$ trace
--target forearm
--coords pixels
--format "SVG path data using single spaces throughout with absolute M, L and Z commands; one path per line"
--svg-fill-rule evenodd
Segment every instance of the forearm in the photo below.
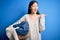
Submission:
M 40 32 L 44 31 L 45 29 L 45 17 L 40 17 Z

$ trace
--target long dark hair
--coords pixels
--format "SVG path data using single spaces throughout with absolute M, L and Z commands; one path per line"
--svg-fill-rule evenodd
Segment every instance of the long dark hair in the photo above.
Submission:
M 28 10 L 28 14 L 31 14 L 31 9 L 30 9 L 33 4 L 35 3 L 39 4 L 38 3 L 37 1 L 32 1 L 29 3 Z M 39 12 L 38 10 L 36 14 L 39 14 Z

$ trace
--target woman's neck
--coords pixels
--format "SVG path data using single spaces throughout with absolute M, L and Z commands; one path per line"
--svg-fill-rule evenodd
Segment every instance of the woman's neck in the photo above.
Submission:
M 31 15 L 36 15 L 36 13 L 31 13 Z

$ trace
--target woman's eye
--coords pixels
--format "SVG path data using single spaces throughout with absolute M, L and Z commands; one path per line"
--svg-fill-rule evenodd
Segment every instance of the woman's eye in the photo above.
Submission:
M 37 6 L 31 6 L 34 7 L 39 7 Z

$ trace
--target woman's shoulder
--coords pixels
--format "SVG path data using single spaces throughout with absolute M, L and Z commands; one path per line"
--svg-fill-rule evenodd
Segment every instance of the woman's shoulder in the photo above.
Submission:
M 23 18 L 27 18 L 28 16 L 28 14 L 24 14 L 23 17 Z
M 38 17 L 45 17 L 47 15 L 45 14 L 39 14 Z
M 29 15 L 27 14 L 23 15 L 26 17 Z
M 23 17 L 25 17 L 29 14 L 24 14 Z

